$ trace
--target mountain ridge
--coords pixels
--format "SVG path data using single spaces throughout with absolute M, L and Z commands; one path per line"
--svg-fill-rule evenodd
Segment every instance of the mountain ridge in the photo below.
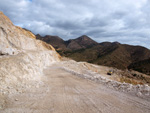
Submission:
M 59 51 L 59 50 L 63 51 L 67 51 L 76 50 L 82 49 L 92 46 L 97 45 L 98 43 L 87 36 L 85 35 L 83 35 L 75 39 L 70 39 L 66 41 L 65 41 L 61 38 L 58 36 L 45 35 L 44 37 L 43 37 L 38 34 L 36 35 L 36 39 L 41 40 L 48 43 L 49 44 L 51 44 L 55 49 Z
M 135 46 L 126 44 L 122 44 L 118 42 L 106 42 L 98 43 L 89 37 L 85 35 L 83 35 L 77 38 L 64 41 L 62 38 L 63 42 L 63 43 L 66 48 L 56 49 L 62 56 L 68 57 L 73 59 L 77 61 L 85 61 L 91 63 L 112 67 L 114 67 L 120 69 L 128 69 L 129 66 L 134 63 L 137 62 L 148 59 L 150 58 L 150 50 L 144 47 L 140 46 Z M 46 42 L 50 44 L 52 44 L 55 48 L 55 44 L 52 42 Z M 42 38 L 40 39 L 44 41 Z M 147 73 L 146 73 L 144 74 L 149 74 Z M 59 47 L 59 44 L 58 45 Z

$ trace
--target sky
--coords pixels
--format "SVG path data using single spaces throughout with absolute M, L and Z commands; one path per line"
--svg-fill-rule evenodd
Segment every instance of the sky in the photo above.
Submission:
M 90 37 L 94 40 L 98 42 L 102 42 L 107 41 L 112 42 L 117 41 L 124 44 L 136 45 L 140 45 L 146 47 L 150 49 L 150 0 L 0 0 L 0 9 L 4 14 L 10 18 L 15 25 L 31 30 L 35 34 L 39 34 L 43 36 L 48 35 L 56 35 L 66 40 L 78 37 L 82 35 L 86 35 Z

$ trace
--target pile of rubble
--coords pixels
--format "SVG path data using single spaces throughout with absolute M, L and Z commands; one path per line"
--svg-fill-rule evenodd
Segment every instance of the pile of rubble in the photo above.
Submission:
M 123 82 L 125 83 L 123 83 L 113 80 L 109 79 L 101 75 L 96 72 L 90 71 L 92 70 L 86 70 L 85 68 L 81 68 L 80 66 L 79 70 L 74 69 L 76 70 L 74 70 L 71 66 L 71 64 L 72 64 L 77 67 L 78 67 L 79 63 L 74 61 L 70 61 L 70 65 L 67 66 L 67 65 L 62 68 L 63 67 L 59 67 L 73 74 L 82 78 L 88 79 L 99 83 L 103 84 L 108 87 L 113 88 L 116 90 L 123 91 L 121 92 L 126 92 L 137 95 L 137 96 L 142 97 L 147 96 L 145 97 L 150 97 L 150 86 L 146 84 L 142 85 L 139 84 L 135 85 L 127 83 Z

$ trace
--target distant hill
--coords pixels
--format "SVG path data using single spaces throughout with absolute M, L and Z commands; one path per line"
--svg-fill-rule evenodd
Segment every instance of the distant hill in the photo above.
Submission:
M 140 46 L 134 46 L 125 44 L 121 44 L 117 42 L 112 42 L 114 43 L 108 42 L 98 43 L 93 40 L 89 37 L 85 35 L 82 36 L 75 39 L 71 39 L 67 41 L 65 41 L 61 39 L 56 36 L 47 36 L 40 38 L 40 40 L 42 40 L 54 46 L 59 53 L 63 56 L 65 56 L 73 59 L 77 61 L 84 61 L 100 65 L 103 65 L 113 67 L 120 69 L 127 69 L 130 67 L 130 69 L 134 69 L 137 70 L 135 68 L 131 67 L 134 63 L 142 61 L 150 58 L 150 50 L 144 47 Z M 143 68 L 142 66 L 138 68 Z M 38 37 L 36 38 L 39 39 Z
M 36 39 L 37 39 L 41 40 L 50 44 L 54 47 L 59 50 L 63 50 L 67 51 L 68 50 L 77 50 L 93 46 L 94 45 L 96 45 L 99 44 L 87 36 L 85 35 L 82 36 L 75 39 L 71 39 L 67 41 L 65 41 L 59 37 L 57 36 L 53 36 L 47 35 L 43 37 L 38 34 L 37 36 L 36 34 Z
M 71 39 L 67 41 L 66 40 L 67 46 L 67 48 L 71 50 L 77 50 L 82 49 L 93 46 L 99 44 L 87 36 L 85 35 L 82 36 L 75 39 Z
M 57 36 L 55 36 L 47 35 L 43 37 L 38 34 L 37 36 L 36 34 L 36 39 L 38 39 L 48 43 L 49 44 L 50 44 L 56 49 L 62 49 L 60 50 L 65 49 L 66 49 L 66 45 L 64 40 Z
M 144 73 L 148 75 L 150 75 L 150 58 L 145 60 L 144 60 L 130 64 L 128 67 L 130 69 L 131 69 Z
M 69 57 L 76 60 L 77 61 L 85 61 L 96 64 L 108 66 L 115 67 L 121 69 L 125 69 L 132 63 L 146 59 L 150 58 L 150 51 L 144 47 L 136 46 L 125 45 L 117 43 L 113 42 L 115 43 L 104 42 L 106 43 L 100 43 L 100 44 L 89 48 L 83 49 L 78 50 L 69 52 L 67 51 L 65 52 L 65 56 Z

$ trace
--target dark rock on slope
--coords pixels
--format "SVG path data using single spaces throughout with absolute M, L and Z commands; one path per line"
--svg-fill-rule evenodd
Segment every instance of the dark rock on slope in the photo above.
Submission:
M 130 69 L 131 69 L 144 73 L 148 75 L 150 75 L 150 58 L 145 60 L 144 60 L 130 64 L 128 67 Z

